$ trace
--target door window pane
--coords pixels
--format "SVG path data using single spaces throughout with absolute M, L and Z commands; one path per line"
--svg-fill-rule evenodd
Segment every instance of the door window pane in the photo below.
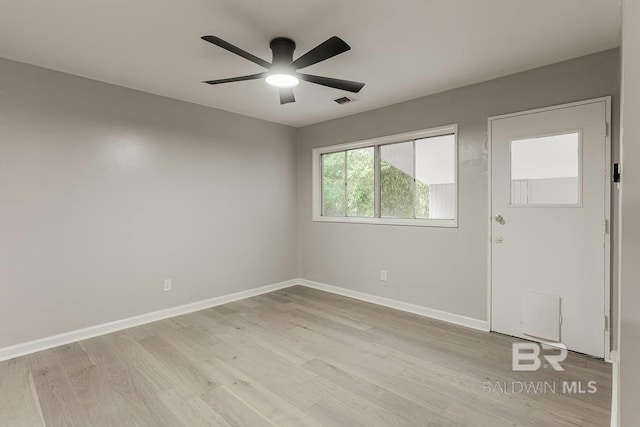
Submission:
M 581 186 L 580 177 L 580 136 L 578 132 L 564 134 L 516 140 L 511 141 L 511 205 L 576 205 L 580 203 Z
M 322 154 L 322 191 L 323 195 L 322 216 L 345 216 L 345 165 L 346 153 L 342 152 L 326 154 Z
M 455 136 L 452 134 L 415 140 L 415 158 L 416 178 L 415 197 L 416 195 L 415 208 L 416 218 L 449 219 L 455 219 L 457 197 L 456 193 L 455 172 Z
M 413 141 L 380 146 L 380 154 L 381 216 L 383 217 L 406 218 L 414 218 L 414 205 L 413 200 L 414 178 L 414 152 Z
M 374 146 L 347 151 L 347 215 L 353 217 L 374 217 L 375 195 L 375 170 L 374 166 L 375 156 Z

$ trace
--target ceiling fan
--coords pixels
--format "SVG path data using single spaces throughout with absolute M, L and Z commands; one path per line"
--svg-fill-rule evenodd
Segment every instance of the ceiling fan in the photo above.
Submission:
M 266 83 L 279 88 L 280 104 L 285 104 L 295 102 L 293 87 L 297 86 L 300 80 L 355 93 L 359 92 L 365 84 L 363 83 L 320 76 L 299 73 L 298 70 L 328 59 L 352 49 L 349 45 L 338 37 L 334 36 L 309 51 L 293 61 L 293 53 L 296 47 L 295 42 L 289 38 L 279 37 L 272 40 L 269 44 L 273 54 L 272 62 L 270 63 L 243 50 L 215 36 L 208 35 L 202 37 L 202 39 L 242 57 L 263 67 L 268 70 L 261 73 L 223 79 L 207 81 L 203 82 L 212 85 L 265 78 Z

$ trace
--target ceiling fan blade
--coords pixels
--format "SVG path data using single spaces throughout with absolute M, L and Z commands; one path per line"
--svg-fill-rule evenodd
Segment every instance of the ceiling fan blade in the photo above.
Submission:
M 212 85 L 234 82 L 251 80 L 258 79 L 265 77 L 268 74 L 266 73 L 261 73 L 243 76 L 214 80 L 206 81 L 202 82 Z
M 295 98 L 294 93 L 292 88 L 282 88 L 279 90 L 280 100 L 280 104 L 282 105 L 295 102 Z
M 328 59 L 351 49 L 351 47 L 344 41 L 338 37 L 334 36 L 314 48 L 294 61 L 291 65 L 295 70 L 300 69 Z
M 231 52 L 242 57 L 263 67 L 268 69 L 271 67 L 270 63 L 254 55 L 215 36 L 208 35 L 201 37 L 202 39 Z
M 302 80 L 321 85 L 355 93 L 359 92 L 365 84 L 360 82 L 351 81 L 327 77 L 304 74 L 298 73 L 298 77 Z

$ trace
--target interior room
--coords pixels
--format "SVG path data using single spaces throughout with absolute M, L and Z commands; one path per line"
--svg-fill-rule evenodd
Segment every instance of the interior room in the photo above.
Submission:
M 485 0 L 322 1 L 140 0 L 135 2 L 88 0 L 0 0 L 0 426 L 637 426 L 640 419 L 640 287 L 640 185 L 640 3 L 633 0 Z

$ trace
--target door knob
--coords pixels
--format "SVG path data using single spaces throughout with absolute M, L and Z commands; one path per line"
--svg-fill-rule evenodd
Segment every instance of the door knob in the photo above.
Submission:
M 504 218 L 501 214 L 497 214 L 494 216 L 494 220 L 498 223 L 499 223 L 503 225 L 505 222 Z

